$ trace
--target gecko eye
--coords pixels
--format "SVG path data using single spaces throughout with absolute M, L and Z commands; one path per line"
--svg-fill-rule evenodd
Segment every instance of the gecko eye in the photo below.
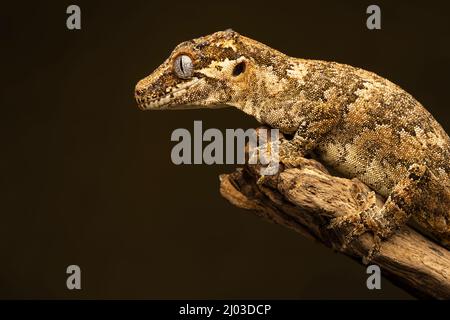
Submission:
M 232 76 L 237 76 L 244 72 L 245 70 L 245 68 L 246 66 L 244 61 L 239 63 L 234 67 L 232 74 L 234 75 Z
M 192 60 L 189 56 L 185 55 L 180 55 L 175 59 L 173 67 L 176 74 L 179 78 L 184 79 L 188 79 L 192 76 L 193 72 L 193 64 Z

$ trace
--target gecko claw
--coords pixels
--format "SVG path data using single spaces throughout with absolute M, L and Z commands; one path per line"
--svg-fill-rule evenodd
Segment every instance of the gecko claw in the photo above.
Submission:
M 266 180 L 268 178 L 264 175 L 261 175 L 258 179 L 256 183 L 258 186 L 262 186 Z

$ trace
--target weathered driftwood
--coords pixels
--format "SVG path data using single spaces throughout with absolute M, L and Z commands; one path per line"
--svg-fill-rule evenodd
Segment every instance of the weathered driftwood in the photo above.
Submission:
M 304 163 L 294 168 L 281 167 L 278 174 L 259 181 L 259 165 L 247 165 L 230 174 L 220 175 L 221 184 L 220 189 L 222 195 L 235 206 L 253 211 L 260 216 L 274 222 L 293 229 L 303 235 L 316 240 L 331 248 L 340 249 L 345 230 L 338 230 L 327 228 L 331 219 L 340 215 L 356 214 L 375 201 L 381 209 L 384 200 L 356 178 L 351 180 L 331 175 L 319 162 L 311 159 L 304 159 Z M 380 252 L 369 263 L 379 265 L 384 275 L 397 285 L 418 297 L 427 298 L 450 299 L 450 251 L 433 242 L 410 227 L 406 226 L 389 239 L 383 242 Z M 349 244 L 342 252 L 347 255 L 360 261 L 366 256 L 373 244 L 373 236 L 366 232 Z

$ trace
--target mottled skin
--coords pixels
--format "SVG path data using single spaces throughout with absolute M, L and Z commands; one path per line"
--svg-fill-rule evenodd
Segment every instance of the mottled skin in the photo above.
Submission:
M 412 217 L 423 227 L 448 247 L 450 240 L 450 139 L 439 124 L 424 107 L 409 94 L 393 83 L 373 73 L 347 65 L 331 62 L 293 58 L 231 30 L 227 30 L 182 43 L 176 47 L 168 59 L 150 75 L 136 85 L 135 98 L 143 110 L 162 109 L 211 108 L 221 106 L 233 106 L 253 116 L 262 123 L 278 129 L 293 138 L 280 146 L 280 156 L 283 162 L 294 165 L 299 157 L 313 154 L 325 163 L 346 177 L 358 178 L 387 199 L 381 212 L 369 209 L 354 216 L 338 218 L 331 223 L 333 227 L 349 224 L 353 227 L 347 241 L 366 231 L 372 231 L 377 240 L 387 238 Z M 192 58 L 194 70 L 191 78 L 180 79 L 173 70 L 174 59 L 182 54 Z M 240 73 L 236 72 L 238 64 Z

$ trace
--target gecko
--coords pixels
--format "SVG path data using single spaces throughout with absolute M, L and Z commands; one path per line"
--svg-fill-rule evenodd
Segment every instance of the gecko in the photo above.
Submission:
M 180 43 L 158 68 L 135 85 L 135 98 L 141 110 L 164 110 L 198 108 L 234 107 L 252 116 L 261 123 L 277 129 L 288 137 L 279 147 L 280 161 L 293 166 L 303 157 L 314 155 L 320 161 L 345 177 L 359 179 L 386 199 L 381 211 L 372 205 L 360 212 L 334 218 L 330 223 L 330 228 L 349 227 L 342 248 L 363 233 L 369 232 L 373 234 L 374 243 L 369 258 L 377 253 L 383 240 L 387 239 L 411 219 L 450 250 L 450 139 L 442 127 L 418 101 L 400 87 L 375 73 L 341 63 L 290 57 L 266 45 L 229 29 Z

